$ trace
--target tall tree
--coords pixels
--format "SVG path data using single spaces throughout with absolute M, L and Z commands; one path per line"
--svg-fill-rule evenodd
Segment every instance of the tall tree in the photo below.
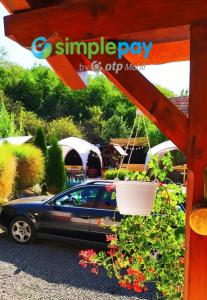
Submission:
M 84 127 L 87 140 L 92 143 L 96 144 L 100 143 L 101 138 L 101 134 L 104 123 L 103 117 L 103 113 L 100 107 L 98 106 L 94 106 L 89 108 L 90 116 L 89 120 L 84 123 Z
M 114 115 L 107 121 L 103 127 L 102 136 L 105 141 L 109 141 L 112 138 L 125 138 L 130 134 L 130 130 L 127 126 L 125 121 L 124 121 L 122 116 Z
M 42 126 L 39 126 L 36 131 L 34 142 L 34 145 L 39 148 L 42 152 L 44 156 L 44 167 L 45 171 L 44 174 L 44 178 L 43 178 L 41 183 L 42 193 L 45 194 L 46 194 L 47 189 L 46 182 L 46 171 L 47 153 L 47 146 L 45 136 L 44 130 Z
M 48 151 L 48 155 L 46 167 L 46 174 L 47 190 L 52 194 L 56 194 L 62 191 L 66 188 L 66 176 L 65 167 L 62 155 L 62 151 L 59 145 L 58 144 L 56 139 L 52 139 L 52 143 L 51 146 Z
M 14 136 L 15 134 L 15 130 L 14 115 L 9 113 L 6 108 L 4 104 L 3 98 L 3 94 L 4 93 L 0 92 L 0 137 L 7 138 L 5 137 Z
M 42 152 L 45 157 L 47 156 L 47 148 L 45 136 L 44 129 L 42 127 L 38 127 L 36 131 L 34 142 L 34 145 L 41 149 Z

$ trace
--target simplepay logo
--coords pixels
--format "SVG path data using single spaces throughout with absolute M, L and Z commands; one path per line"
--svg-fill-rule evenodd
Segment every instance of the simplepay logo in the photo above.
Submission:
M 52 44 L 46 41 L 48 40 L 44 37 L 39 37 L 35 39 L 32 44 L 32 52 L 35 57 L 39 59 L 45 59 L 49 57 L 51 55 L 52 51 Z
M 32 46 L 32 51 L 35 57 L 40 59 L 44 59 L 49 57 L 54 49 L 55 55 L 71 55 L 78 54 L 78 55 L 82 54 L 88 57 L 88 59 L 92 59 L 97 54 L 105 55 L 103 54 L 112 55 L 118 54 L 117 55 L 120 60 L 125 55 L 129 53 L 135 54 L 143 56 L 144 60 L 148 58 L 153 45 L 153 42 L 137 41 L 130 42 L 124 41 L 120 41 L 116 43 L 112 41 L 105 41 L 104 37 L 101 37 L 99 41 L 91 41 L 87 42 L 83 41 L 77 42 L 71 41 L 66 36 L 65 41 L 61 41 L 57 42 L 54 46 L 44 37 L 38 37 L 33 41 Z

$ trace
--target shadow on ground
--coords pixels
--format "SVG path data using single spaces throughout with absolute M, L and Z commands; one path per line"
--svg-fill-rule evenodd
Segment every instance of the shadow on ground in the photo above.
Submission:
M 84 244 L 81 242 L 66 242 L 48 241 L 38 240 L 34 245 L 25 246 L 17 244 L 1 233 L 0 238 L 0 263 L 13 265 L 15 268 L 12 274 L 13 280 L 23 272 L 36 278 L 40 278 L 48 283 L 52 283 L 70 286 L 87 290 L 97 291 L 101 293 L 107 293 L 113 295 L 126 296 L 130 299 L 145 299 L 156 300 L 155 289 L 151 285 L 149 292 L 139 295 L 121 288 L 118 285 L 114 280 L 109 279 L 103 271 L 97 276 L 84 269 L 79 266 L 79 261 L 78 252 L 84 248 L 93 248 L 93 246 L 89 244 Z

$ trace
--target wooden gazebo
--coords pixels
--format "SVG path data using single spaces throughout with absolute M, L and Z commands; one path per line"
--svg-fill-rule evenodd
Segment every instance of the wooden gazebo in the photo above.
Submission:
M 119 72 L 103 70 L 106 76 L 146 115 L 159 127 L 166 136 L 171 140 L 187 155 L 189 171 L 188 176 L 188 188 L 186 233 L 185 282 L 185 300 L 207 300 L 207 237 L 199 235 L 192 231 L 189 225 L 189 217 L 193 206 L 200 203 L 204 197 L 204 172 L 207 165 L 207 141 L 206 137 L 207 125 L 207 0 L 175 0 L 171 1 L 161 0 L 154 1 L 150 0 L 64 0 L 0 0 L 12 15 L 5 17 L 5 35 L 29 49 L 33 40 L 42 35 L 52 42 L 69 37 L 72 41 L 93 40 L 103 37 L 109 40 L 138 40 L 153 41 L 153 46 L 149 58 L 144 61 L 137 55 L 127 54 L 120 61 L 116 55 L 97 55 L 93 59 L 101 62 L 103 66 L 107 63 L 117 62 L 125 65 L 129 62 L 138 65 L 142 63 L 149 64 L 160 64 L 179 61 L 190 60 L 190 81 L 189 114 L 185 115 L 147 80 L 138 70 L 131 71 L 123 70 Z M 78 68 L 80 62 L 89 67 L 91 62 L 84 55 L 60 56 L 51 55 L 47 60 L 65 83 L 73 89 L 83 88 L 85 84 L 80 75 Z

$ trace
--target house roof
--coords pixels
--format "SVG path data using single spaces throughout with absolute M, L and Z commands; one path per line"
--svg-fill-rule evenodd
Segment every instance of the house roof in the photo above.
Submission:
M 186 116 L 188 115 L 189 107 L 189 98 L 188 96 L 185 96 L 181 97 L 175 97 L 170 99 L 177 108 L 183 112 Z

